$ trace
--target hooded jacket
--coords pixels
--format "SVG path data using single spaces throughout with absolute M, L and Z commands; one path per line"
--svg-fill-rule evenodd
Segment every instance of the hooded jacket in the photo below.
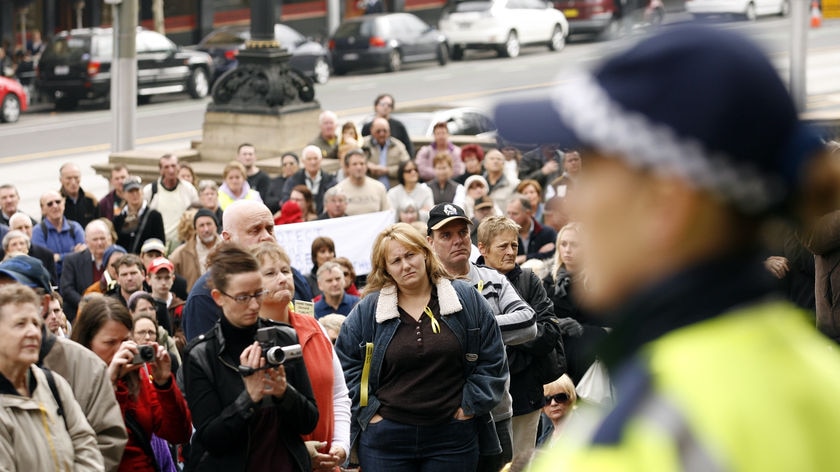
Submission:
M 67 381 L 59 375 L 52 373 L 63 408 L 60 415 L 58 404 L 51 391 L 44 372 L 35 365 L 29 368 L 30 397 L 21 396 L 7 379 L 0 374 L 0 457 L 4 458 L 2 466 L 3 470 L 32 472 L 39 471 L 104 471 L 103 458 L 97 447 L 94 433 L 87 421 Z

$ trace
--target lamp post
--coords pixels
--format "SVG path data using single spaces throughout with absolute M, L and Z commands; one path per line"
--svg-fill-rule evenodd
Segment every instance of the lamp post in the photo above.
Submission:
M 213 100 L 208 106 L 208 112 L 226 112 L 277 115 L 296 109 L 307 109 L 319 106 L 315 102 L 313 81 L 289 66 L 290 54 L 274 39 L 274 27 L 275 19 L 273 0 L 252 0 L 251 5 L 250 39 L 246 44 L 246 48 L 237 55 L 238 66 L 222 75 L 214 86 L 212 96 Z

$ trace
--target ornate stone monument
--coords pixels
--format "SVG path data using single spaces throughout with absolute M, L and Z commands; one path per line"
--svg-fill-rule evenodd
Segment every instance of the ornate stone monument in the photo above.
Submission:
M 203 138 L 199 150 L 202 161 L 226 162 L 233 159 L 238 145 L 246 141 L 255 145 L 262 158 L 273 157 L 290 150 L 299 152 L 318 131 L 319 104 L 315 99 L 314 85 L 312 80 L 289 66 L 290 55 L 274 38 L 274 6 L 271 0 L 256 0 L 251 3 L 251 37 L 246 46 L 238 55 L 238 66 L 222 75 L 214 86 L 212 94 L 213 101 L 208 106 L 203 127 Z

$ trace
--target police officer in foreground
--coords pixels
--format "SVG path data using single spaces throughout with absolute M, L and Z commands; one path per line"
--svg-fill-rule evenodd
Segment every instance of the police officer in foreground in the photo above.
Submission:
M 799 121 L 794 105 L 771 64 L 758 47 L 734 33 L 686 24 L 645 40 L 585 75 L 559 86 L 548 99 L 501 104 L 495 114 L 501 135 L 512 142 L 552 143 L 587 150 L 587 174 L 572 202 L 587 233 L 588 306 L 611 319 L 615 328 L 600 353 L 616 388 L 617 405 L 587 432 L 571 429 L 534 464 L 537 471 L 573 470 L 704 471 L 731 470 L 835 470 L 840 462 L 840 449 L 835 444 L 840 432 L 840 356 L 795 307 L 777 297 L 760 255 L 759 232 L 773 216 L 798 217 L 808 235 L 808 223 L 829 209 L 818 206 L 838 203 L 839 180 L 815 134 Z

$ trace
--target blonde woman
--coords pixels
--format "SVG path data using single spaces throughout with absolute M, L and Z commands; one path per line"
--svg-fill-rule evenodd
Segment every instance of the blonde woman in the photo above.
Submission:
M 565 374 L 549 384 L 544 385 L 545 405 L 540 420 L 540 428 L 538 432 L 537 446 L 541 446 L 549 443 L 561 435 L 564 426 L 567 422 L 575 407 L 577 400 L 577 396 L 574 385 L 568 375 Z
M 237 161 L 232 161 L 225 166 L 223 173 L 223 183 L 218 192 L 219 205 L 223 212 L 231 202 L 238 200 L 254 200 L 263 202 L 259 192 L 251 188 L 247 180 L 247 173 L 244 165 Z
M 576 385 L 595 360 L 595 348 L 606 335 L 604 320 L 591 316 L 579 304 L 581 290 L 585 290 L 586 283 L 583 271 L 584 261 L 583 240 L 584 234 L 581 224 L 573 222 L 566 225 L 558 232 L 554 265 L 551 274 L 543 280 L 546 290 L 554 305 L 555 316 L 565 321 L 570 319 L 576 321 L 576 326 L 564 333 L 563 340 L 567 363 L 567 373 Z
M 406 223 L 397 223 L 382 231 L 373 243 L 372 268 L 364 297 L 345 320 L 335 346 L 344 371 L 352 403 L 351 443 L 357 441 L 361 470 L 442 471 L 476 470 L 479 456 L 479 433 L 485 428 L 494 428 L 488 412 L 501 400 L 507 371 L 500 331 L 485 300 L 471 285 L 450 277 L 423 235 Z M 497 440 L 494 448 L 484 449 L 485 453 L 500 453 Z

